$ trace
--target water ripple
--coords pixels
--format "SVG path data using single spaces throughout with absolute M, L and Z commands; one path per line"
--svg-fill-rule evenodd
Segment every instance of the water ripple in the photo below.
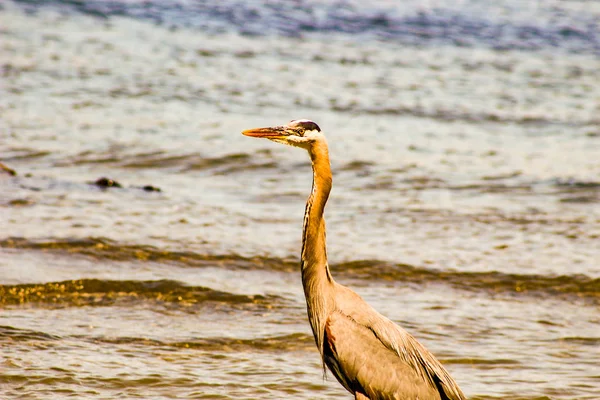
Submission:
M 507 0 L 505 4 L 471 7 L 449 3 L 432 8 L 424 7 L 421 3 L 395 5 L 389 2 L 372 2 L 369 6 L 355 1 L 280 1 L 275 3 L 267 1 L 243 1 L 231 0 L 218 2 L 173 0 L 165 1 L 140 1 L 98 0 L 80 1 L 58 0 L 39 2 L 28 0 L 16 0 L 19 4 L 30 9 L 46 6 L 51 6 L 66 11 L 73 11 L 103 18 L 121 16 L 152 21 L 156 23 L 176 27 L 192 27 L 215 33 L 235 31 L 246 35 L 274 35 L 301 36 L 317 33 L 368 36 L 418 45 L 433 43 L 460 46 L 481 45 L 501 50 L 510 49 L 531 50 L 545 48 L 561 48 L 575 52 L 600 53 L 600 35 L 594 13 L 585 13 L 552 3 L 537 12 L 536 19 L 528 19 L 516 13 L 527 11 L 513 6 Z
M 147 281 L 134 281 L 87 279 L 65 281 L 36 284 L 0 285 L 0 305 L 6 306 L 27 304 L 48 306 L 53 307 L 80 306 L 102 306 L 121 305 L 144 301 L 152 301 L 164 303 L 174 303 L 185 306 L 189 306 L 209 302 L 226 303 L 232 306 L 247 305 L 262 307 L 272 307 L 271 303 L 276 300 L 277 296 L 247 295 L 242 295 L 213 290 L 208 288 L 195 286 L 187 286 L 181 283 L 169 280 Z
M 445 284 L 460 290 L 479 291 L 491 294 L 505 294 L 520 296 L 578 298 L 592 304 L 600 304 L 600 278 L 592 278 L 582 274 L 552 276 L 539 274 L 512 274 L 495 271 L 475 272 L 447 271 L 376 260 L 358 260 L 330 265 L 336 276 L 364 281 L 395 281 L 413 285 L 436 284 Z M 163 301 L 181 301 L 194 303 L 205 301 L 221 301 L 235 303 L 267 303 L 273 300 L 260 296 L 237 295 L 215 291 L 201 287 L 189 287 L 174 281 L 104 281 L 91 279 L 34 285 L 10 285 L 0 286 L 0 294 L 6 304 L 17 304 L 25 302 L 35 302 L 60 303 L 68 300 L 76 305 L 86 305 L 112 303 L 117 298 L 141 297 Z M 199 254 L 194 252 L 162 250 L 151 246 L 122 244 L 104 238 L 58 239 L 47 241 L 36 241 L 20 238 L 0 240 L 0 247 L 60 252 L 71 255 L 83 255 L 97 259 L 118 261 L 141 260 L 196 268 L 217 266 L 225 269 L 260 270 L 293 272 L 298 269 L 298 260 L 264 257 L 244 257 L 236 254 L 216 255 Z

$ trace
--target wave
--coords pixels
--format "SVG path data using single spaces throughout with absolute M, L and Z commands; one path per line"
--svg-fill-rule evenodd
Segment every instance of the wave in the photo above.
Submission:
M 106 164 L 128 169 L 173 169 L 179 171 L 212 170 L 219 175 L 241 171 L 268 168 L 277 168 L 278 166 L 274 161 L 266 160 L 259 162 L 253 162 L 254 157 L 246 153 L 237 153 L 214 157 L 204 157 L 195 153 L 173 155 L 162 151 L 134 154 L 120 153 L 118 149 L 105 153 L 93 152 L 85 152 L 57 162 L 56 166 L 73 165 Z
M 188 286 L 176 281 L 168 280 L 144 281 L 84 279 L 34 284 L 0 285 L 0 306 L 29 305 L 41 305 L 49 307 L 107 306 L 128 304 L 133 302 L 152 301 L 163 303 L 174 303 L 187 306 L 210 302 L 217 303 L 225 303 L 235 307 L 239 306 L 266 307 L 272 308 L 272 303 L 278 300 L 278 296 L 248 295 L 235 294 L 198 286 Z
M 140 337 L 120 337 L 104 336 L 70 335 L 63 337 L 33 330 L 0 325 L 0 342 L 7 341 L 13 343 L 35 341 L 59 341 L 65 339 L 76 339 L 96 343 L 102 343 L 120 345 L 137 345 L 147 347 L 160 347 L 187 348 L 205 350 L 237 351 L 250 350 L 280 350 L 291 351 L 301 349 L 314 349 L 314 340 L 311 334 L 296 333 L 245 339 L 232 337 L 219 337 L 197 338 L 181 341 L 163 341 L 156 339 Z
M 574 337 L 562 337 L 557 340 L 559 340 L 566 343 L 582 345 L 589 346 L 596 348 L 600 345 L 600 336 L 594 337 L 585 337 L 578 336 Z
M 81 255 L 99 259 L 118 261 L 148 261 L 160 263 L 170 263 L 190 267 L 212 267 L 216 265 L 224 268 L 241 269 L 259 269 L 283 271 L 291 271 L 297 268 L 298 262 L 294 260 L 286 260 L 259 256 L 253 257 L 246 257 L 235 254 L 221 255 L 202 254 L 186 251 L 180 251 L 162 250 L 153 246 L 146 245 L 124 244 L 105 238 L 90 237 L 88 238 L 64 239 L 54 239 L 46 241 L 31 240 L 23 238 L 9 238 L 0 240 L 0 248 L 12 248 L 59 252 L 71 255 Z
M 0 341 L 4 341 L 8 340 L 12 342 L 33 341 L 46 341 L 59 340 L 62 338 L 59 336 L 50 334 L 42 332 L 26 329 L 17 328 L 9 326 L 0 325 Z
M 587 204 L 600 203 L 600 182 L 596 181 L 583 181 L 574 179 L 556 179 L 552 181 L 552 184 L 562 196 L 559 200 L 562 203 L 574 203 Z
M 451 122 L 458 121 L 478 124 L 476 123 L 510 124 L 540 127 L 550 125 L 581 126 L 594 126 L 600 123 L 599 119 L 595 118 L 584 120 L 576 121 L 556 119 L 549 115 L 519 115 L 509 112 L 474 112 L 462 111 L 450 108 L 428 108 L 420 106 L 408 106 L 402 105 L 394 107 L 363 107 L 354 104 L 344 105 L 337 104 L 330 107 L 332 111 L 344 113 L 375 115 L 408 116 Z M 305 107 L 310 108 L 310 104 L 301 104 Z
M 537 274 L 510 274 L 497 271 L 469 272 L 439 270 L 377 260 L 360 260 L 330 265 L 335 275 L 341 278 L 368 281 L 379 280 L 400 282 L 411 285 L 442 284 L 460 290 L 519 296 L 528 296 L 562 298 L 577 298 L 593 304 L 600 304 L 600 278 L 592 278 L 582 274 L 552 276 Z M 246 257 L 235 254 L 218 255 L 200 254 L 194 252 L 162 250 L 151 246 L 123 244 L 103 238 L 61 239 L 38 241 L 21 238 L 0 239 L 0 247 L 60 252 L 68 256 L 79 255 L 102 260 L 120 261 L 149 261 L 194 268 L 213 267 L 236 270 L 265 270 L 285 272 L 295 272 L 300 268 L 298 259 L 285 259 L 269 257 Z M 167 301 L 224 301 L 259 304 L 272 301 L 271 297 L 233 295 L 199 287 L 189 287 L 173 281 L 107 281 L 85 280 L 53 283 L 42 285 L 0 286 L 0 299 L 9 296 L 8 304 L 19 304 L 21 295 L 32 301 L 61 301 L 61 297 L 66 291 L 75 303 L 92 304 L 113 301 L 115 297 L 136 293 L 144 297 Z M 88 298 L 77 293 L 97 293 Z M 36 294 L 41 287 L 43 296 Z
M 497 271 L 475 272 L 443 271 L 416 267 L 404 264 L 391 264 L 386 262 L 365 260 L 342 264 L 332 268 L 338 273 L 344 270 L 355 278 L 368 279 L 395 280 L 414 284 L 425 283 L 443 283 L 462 290 L 473 291 L 484 291 L 501 294 L 554 296 L 555 295 L 575 295 L 579 297 L 588 298 L 595 302 L 600 301 L 600 279 L 591 278 L 581 274 L 575 275 L 568 275 L 550 276 L 535 274 L 509 274 Z
M 313 336 L 305 333 L 295 333 L 263 336 L 252 338 L 220 337 L 201 337 L 175 341 L 161 340 L 155 338 L 128 336 L 95 336 L 76 334 L 62 336 L 50 334 L 44 332 L 4 325 L 0 325 L 0 343 L 7 342 L 14 346 L 36 342 L 45 342 L 45 346 L 52 346 L 53 342 L 57 346 L 64 346 L 63 341 L 78 341 L 99 344 L 133 347 L 140 349 L 148 349 L 153 352 L 157 349 L 189 349 L 201 351 L 226 353 L 253 352 L 281 352 L 304 351 L 316 351 Z M 443 363 L 449 365 L 471 365 L 477 367 L 484 367 L 488 369 L 499 368 L 507 369 L 522 368 L 522 364 L 517 360 L 502 358 L 470 357 L 466 358 L 443 358 Z M 597 346 L 600 341 L 599 337 L 563 337 L 556 340 L 587 346 Z M 32 379 L 28 375 L 27 379 Z
M 480 177 L 480 181 L 464 184 L 449 184 L 439 180 L 435 181 L 436 187 L 441 187 L 456 191 L 471 190 L 476 190 L 485 193 L 499 193 L 526 194 L 535 193 L 535 195 L 554 194 L 561 196 L 558 201 L 563 202 L 595 203 L 600 201 L 600 182 L 579 180 L 571 178 L 567 179 L 561 178 L 556 178 L 536 181 L 521 179 L 516 181 L 512 179 L 521 176 L 521 171 L 514 171 L 506 175 L 486 176 Z M 426 179 L 424 186 L 421 182 L 416 182 L 422 186 L 431 187 Z M 510 184 L 504 182 L 513 180 Z
M 91 340 L 98 342 L 114 344 L 137 344 L 149 346 L 184 348 L 207 350 L 221 350 L 235 351 L 258 350 L 280 350 L 291 351 L 301 349 L 314 349 L 314 340 L 311 335 L 300 333 L 246 339 L 226 337 L 198 338 L 183 341 L 167 342 L 153 339 L 130 337 L 120 337 L 116 338 L 100 337 L 96 337 Z
M 510 49 L 533 50 L 544 48 L 562 48 L 574 52 L 600 53 L 600 34 L 594 13 L 579 12 L 576 8 L 561 7 L 555 2 L 536 8 L 534 12 L 530 7 L 504 7 L 499 14 L 493 4 L 480 4 L 476 7 L 460 5 L 441 5 L 435 8 L 402 3 L 395 5 L 389 2 L 373 2 L 368 6 L 352 0 L 338 1 L 282 1 L 275 3 L 267 1 L 247 1 L 227 0 L 218 2 L 174 0 L 157 1 L 91 0 L 83 1 L 61 0 L 41 1 L 15 0 L 28 11 L 50 6 L 65 12 L 76 12 L 102 18 L 125 17 L 146 20 L 172 27 L 186 27 L 200 29 L 216 34 L 232 31 L 248 35 L 281 35 L 297 37 L 315 33 L 370 36 L 382 40 L 393 40 L 412 45 L 441 44 L 465 47 L 479 45 L 502 50 Z

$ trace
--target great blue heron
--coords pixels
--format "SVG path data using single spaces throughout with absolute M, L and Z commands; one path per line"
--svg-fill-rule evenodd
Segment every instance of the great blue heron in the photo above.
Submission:
M 276 142 L 303 148 L 308 151 L 312 161 L 313 177 L 312 191 L 308 199 L 304 216 L 301 259 L 301 272 L 309 319 L 317 346 L 322 357 L 324 370 L 326 365 L 341 384 L 358 399 L 383 400 L 393 399 L 414 400 L 462 400 L 466 398 L 457 384 L 438 360 L 410 334 L 376 311 L 352 290 L 335 282 L 330 273 L 327 261 L 324 210 L 332 185 L 332 180 L 327 141 L 318 125 L 314 121 L 299 119 L 282 126 L 251 129 L 241 132 L 246 136 L 266 138 Z

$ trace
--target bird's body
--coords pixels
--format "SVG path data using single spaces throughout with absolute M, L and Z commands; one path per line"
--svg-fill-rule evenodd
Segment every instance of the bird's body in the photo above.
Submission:
M 313 170 L 313 188 L 306 205 L 302 241 L 301 270 L 309 321 L 323 362 L 343 386 L 358 399 L 383 400 L 464 400 L 465 396 L 450 375 L 431 353 L 406 331 L 376 311 L 356 293 L 333 280 L 327 263 L 324 210 L 331 189 L 332 181 L 327 143 L 325 137 L 315 123 L 307 120 L 294 120 L 286 126 L 253 129 L 242 132 L 247 136 L 267 138 L 277 142 L 304 148 L 310 153 Z

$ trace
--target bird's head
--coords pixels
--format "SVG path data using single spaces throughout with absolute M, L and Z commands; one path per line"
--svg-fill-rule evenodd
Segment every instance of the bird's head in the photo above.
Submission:
M 275 142 L 308 149 L 316 142 L 324 138 L 324 136 L 319 127 L 315 122 L 305 119 L 291 120 L 287 125 L 261 128 L 256 128 L 243 131 L 242 134 L 252 137 L 266 138 Z

